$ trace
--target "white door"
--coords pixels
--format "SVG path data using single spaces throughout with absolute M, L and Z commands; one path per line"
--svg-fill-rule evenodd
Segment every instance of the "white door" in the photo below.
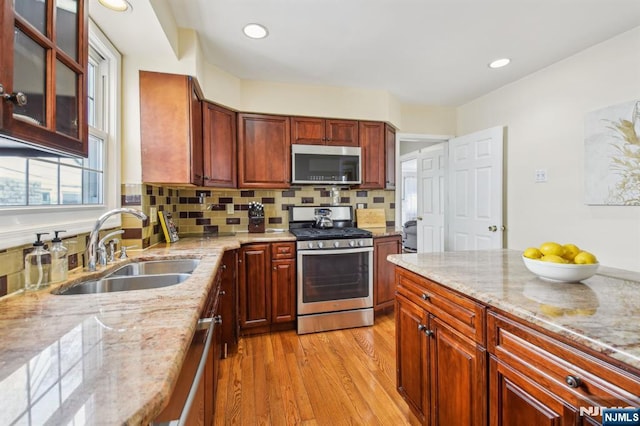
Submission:
M 419 150 L 417 167 L 418 181 L 418 190 L 417 243 L 417 252 L 439 252 L 444 251 L 445 237 L 445 199 L 446 189 L 445 185 L 447 161 L 446 150 L 446 144 L 440 144 L 430 147 Z
M 448 250 L 477 250 L 503 247 L 503 209 L 502 205 L 503 189 L 502 179 L 503 175 L 503 127 L 496 127 L 449 140 L 449 208 L 447 218 L 450 226 L 446 246 Z

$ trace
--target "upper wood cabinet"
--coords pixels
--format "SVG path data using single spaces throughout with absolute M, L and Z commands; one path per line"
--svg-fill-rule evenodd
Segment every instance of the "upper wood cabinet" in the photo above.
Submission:
M 63 2 L 51 0 L 27 0 L 15 1 L 5 0 L 0 7 L 0 44 L 2 48 L 2 64 L 0 68 L 0 94 L 4 99 L 0 100 L 0 133 L 58 152 L 87 157 L 88 151 L 87 98 L 88 31 L 88 3 L 83 0 L 72 0 Z
M 200 186 L 204 185 L 203 176 L 204 166 L 203 157 L 202 95 L 197 81 L 190 76 L 143 71 L 140 71 L 140 116 L 142 181 L 150 183 L 191 184 Z
M 296 144 L 321 145 L 344 146 L 359 146 L 358 131 L 358 122 L 354 120 L 348 120 L 328 119 L 308 117 L 291 117 L 291 143 Z
M 290 127 L 289 117 L 272 115 L 251 114 L 239 113 L 238 118 L 238 184 L 239 188 L 289 188 L 291 176 Z
M 235 112 L 209 102 L 203 102 L 203 120 L 204 182 L 204 186 L 237 188 L 237 179 L 236 122 L 237 118 Z
M 395 189 L 396 182 L 395 153 L 395 144 L 396 130 L 391 126 L 385 123 L 385 173 L 386 177 L 385 182 L 385 189 Z
M 359 187 L 365 189 L 383 189 L 385 186 L 385 123 L 381 122 L 363 121 L 359 121 L 359 136 L 362 160 L 362 183 Z

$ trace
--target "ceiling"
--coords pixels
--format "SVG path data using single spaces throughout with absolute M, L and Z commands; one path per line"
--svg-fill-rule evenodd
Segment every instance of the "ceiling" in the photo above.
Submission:
M 95 0 L 90 0 L 90 15 L 125 55 L 148 54 L 157 48 L 159 54 L 171 51 L 149 1 L 166 7 L 179 27 L 194 29 L 198 35 L 206 61 L 242 79 L 301 84 L 337 86 L 388 91 L 402 102 L 430 105 L 458 106 L 603 41 L 640 25 L 640 0 L 630 0 L 129 0 L 133 7 L 133 12 L 120 15 L 102 10 Z M 242 27 L 249 22 L 259 22 L 268 28 L 270 36 L 261 40 L 247 39 L 242 32 Z M 488 62 L 501 57 L 511 58 L 511 65 L 500 69 L 489 69 Z

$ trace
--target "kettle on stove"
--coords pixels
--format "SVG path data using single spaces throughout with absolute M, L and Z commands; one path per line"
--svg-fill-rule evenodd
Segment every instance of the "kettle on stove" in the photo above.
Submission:
M 331 213 L 331 209 L 325 208 L 320 208 L 315 210 L 315 227 L 317 228 L 324 229 L 333 228 L 333 222 L 331 218 L 330 219 Z

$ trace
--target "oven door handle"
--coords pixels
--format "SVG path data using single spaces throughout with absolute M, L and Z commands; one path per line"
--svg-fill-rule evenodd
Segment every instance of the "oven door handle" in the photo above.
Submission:
M 358 253 L 373 252 L 373 247 L 354 247 L 356 248 L 342 249 L 327 249 L 305 250 L 298 250 L 298 255 L 317 255 L 340 254 L 347 254 Z

